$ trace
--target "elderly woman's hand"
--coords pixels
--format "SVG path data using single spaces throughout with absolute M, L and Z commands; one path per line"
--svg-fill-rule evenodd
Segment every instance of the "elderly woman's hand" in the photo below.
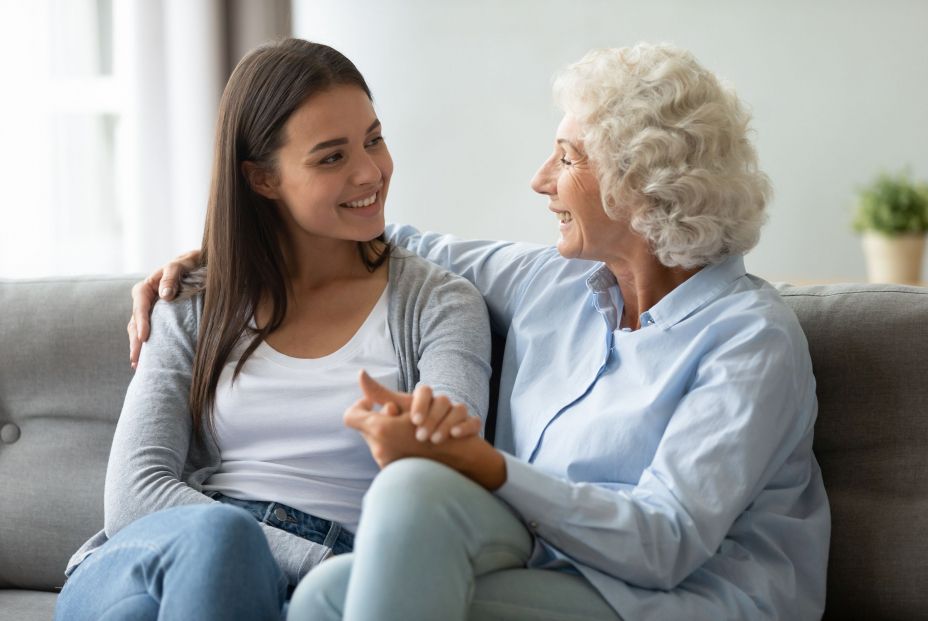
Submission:
M 479 434 L 482 427 L 482 419 L 469 415 L 466 405 L 453 403 L 446 396 L 434 395 L 432 389 L 425 385 L 418 386 L 412 394 L 401 392 L 391 391 L 362 371 L 359 377 L 359 383 L 364 397 L 356 405 L 366 405 L 369 412 L 375 403 L 385 406 L 380 412 L 396 415 L 406 415 L 415 428 L 414 437 L 420 442 L 439 444 L 450 438 L 458 439 Z M 355 427 L 350 422 L 346 412 L 346 424 Z
M 359 431 L 369 446 L 374 460 L 382 467 L 399 459 L 410 457 L 420 457 L 434 460 L 454 469 L 491 491 L 500 487 L 507 480 L 506 463 L 502 454 L 477 435 L 481 425 L 478 418 L 470 416 L 461 424 L 466 427 L 452 434 L 455 424 L 448 427 L 452 440 L 437 443 L 425 442 L 416 439 L 416 427 L 412 420 L 415 394 L 390 391 L 362 372 L 360 382 L 364 396 L 346 411 L 344 418 L 346 425 Z M 457 419 L 457 414 L 445 415 L 453 421 Z M 383 404 L 380 411 L 373 410 L 377 403 Z M 423 404 L 426 397 L 424 393 L 418 397 Z M 444 429 L 444 418 L 437 429 Z
M 145 279 L 135 284 L 132 290 L 133 310 L 127 326 L 130 349 L 130 364 L 134 370 L 137 365 L 142 343 L 148 339 L 150 328 L 149 318 L 153 305 L 158 298 L 172 300 L 178 291 L 178 284 L 185 274 L 189 273 L 200 264 L 200 251 L 191 251 L 176 258 L 154 272 Z

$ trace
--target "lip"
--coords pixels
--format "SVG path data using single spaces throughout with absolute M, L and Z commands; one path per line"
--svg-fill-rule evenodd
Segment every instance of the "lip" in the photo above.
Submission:
M 566 229 L 570 227 L 572 223 L 572 218 L 571 221 L 565 222 L 558 220 L 558 224 L 560 231 Z M 570 213 L 568 210 L 561 209 L 557 209 L 550 205 L 549 204 L 548 210 L 555 214 Z
M 362 207 L 349 207 L 343 204 L 338 205 L 343 209 L 345 209 L 347 213 L 360 218 L 375 218 L 380 216 L 383 212 L 383 207 L 382 198 L 380 194 L 380 189 L 376 194 L 376 199 L 369 205 Z M 366 198 L 370 198 L 370 194 L 345 202 L 351 202 L 357 200 L 362 200 Z
M 347 207 L 347 203 L 355 202 L 365 200 L 370 198 L 373 196 L 377 196 L 377 199 L 372 205 L 377 203 L 380 197 L 380 193 L 382 192 L 383 186 L 381 186 L 372 191 L 368 191 L 363 194 L 358 195 L 354 197 L 339 203 L 340 206 L 346 207 L 350 209 L 365 209 L 363 208 L 355 208 Z

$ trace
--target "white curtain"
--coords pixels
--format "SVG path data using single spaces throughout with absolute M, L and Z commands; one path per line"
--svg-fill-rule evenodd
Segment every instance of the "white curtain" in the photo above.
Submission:
M 216 114 L 221 92 L 231 68 L 248 49 L 266 40 L 289 34 L 289 3 L 258 0 L 225 1 L 221 0 L 170 0 L 150 1 L 121 0 L 122 14 L 117 9 L 116 48 L 126 52 L 116 60 L 116 74 L 125 76 L 128 99 L 117 151 L 126 155 L 117 162 L 120 204 L 124 214 L 125 232 L 123 239 L 124 270 L 147 271 L 180 252 L 200 246 L 209 187 Z
M 0 0 L 0 69 L 7 85 L 0 100 L 0 130 L 5 148 L 0 150 L 0 186 L 6 190 L 0 200 L 0 278 L 148 271 L 178 253 L 199 246 L 207 202 L 216 114 L 221 91 L 232 68 L 246 51 L 267 40 L 290 34 L 290 0 L 34 0 L 28 3 Z

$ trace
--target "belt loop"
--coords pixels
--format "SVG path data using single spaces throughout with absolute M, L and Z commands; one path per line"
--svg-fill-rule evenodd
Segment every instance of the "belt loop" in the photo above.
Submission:
M 323 542 L 324 546 L 331 549 L 333 548 L 342 530 L 340 525 L 336 522 L 332 521 L 326 536 Z
M 266 503 L 264 514 L 261 519 L 262 523 L 273 525 L 271 519 L 275 516 L 273 512 L 275 508 L 277 503 L 271 502 Z

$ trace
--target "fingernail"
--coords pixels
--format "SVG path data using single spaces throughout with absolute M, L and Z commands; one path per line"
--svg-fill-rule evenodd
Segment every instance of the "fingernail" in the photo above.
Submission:
M 453 427 L 450 431 L 451 436 L 456 437 L 460 436 L 461 434 L 461 429 L 458 427 Z
M 160 292 L 160 296 L 163 298 L 167 297 L 173 294 L 173 289 L 169 287 L 163 287 Z
M 442 441 L 443 437 L 441 433 L 439 432 L 435 432 L 431 437 L 431 442 L 434 444 L 440 443 Z
M 424 416 L 421 412 L 417 412 L 412 414 L 411 419 L 412 423 L 416 425 L 421 425 L 424 421 Z
M 418 428 L 416 432 L 415 436 L 418 441 L 423 442 L 428 439 L 428 433 L 427 429 L 423 428 Z

